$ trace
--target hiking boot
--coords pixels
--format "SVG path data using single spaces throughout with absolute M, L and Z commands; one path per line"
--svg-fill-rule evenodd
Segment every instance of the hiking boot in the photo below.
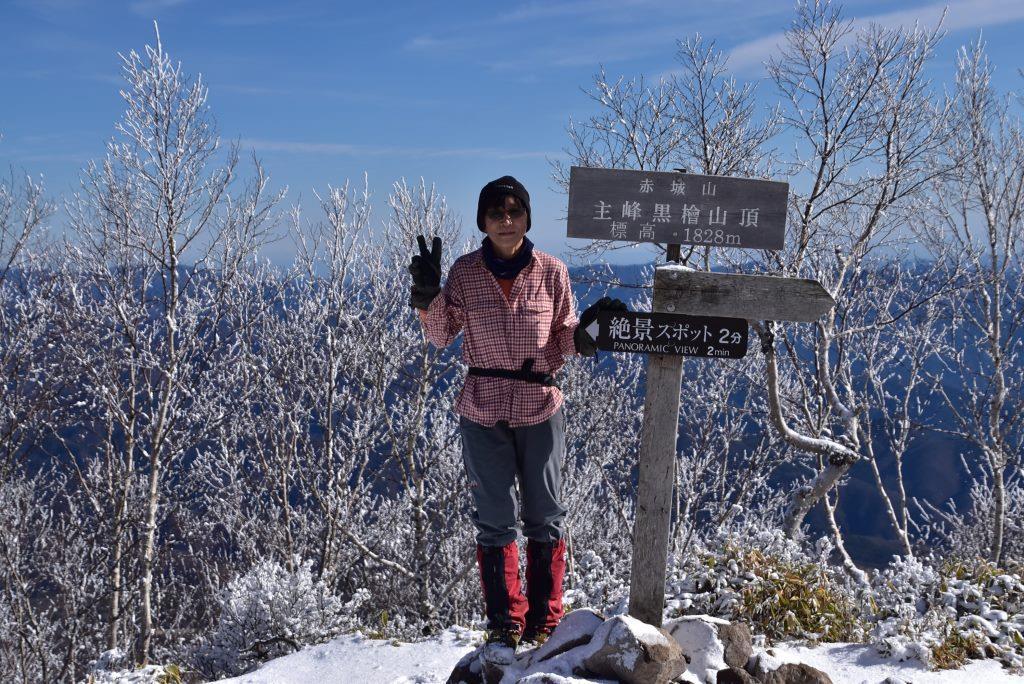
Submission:
M 550 631 L 542 630 L 535 628 L 527 627 L 520 640 L 520 644 L 532 648 L 538 647 L 544 644 L 550 636 Z
M 488 630 L 486 634 L 485 643 L 489 645 L 494 645 L 503 646 L 515 650 L 518 646 L 521 640 L 521 632 L 517 629 L 497 629 L 493 630 Z

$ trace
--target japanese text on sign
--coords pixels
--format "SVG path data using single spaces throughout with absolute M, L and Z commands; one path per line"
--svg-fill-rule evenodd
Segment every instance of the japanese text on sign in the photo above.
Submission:
M 659 313 L 627 312 L 602 312 L 598 318 L 596 330 L 587 330 L 594 335 L 600 350 L 693 356 L 739 358 L 745 354 L 747 346 L 747 322 L 743 319 Z
M 777 249 L 782 247 L 788 184 L 762 180 L 670 173 L 572 167 L 567 236 L 598 239 Z

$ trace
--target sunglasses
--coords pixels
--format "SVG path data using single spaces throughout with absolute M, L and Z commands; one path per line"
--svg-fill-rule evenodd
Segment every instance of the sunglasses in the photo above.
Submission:
M 512 208 L 511 209 L 505 210 L 492 209 L 487 212 L 486 216 L 489 220 L 496 221 L 501 221 L 507 216 L 510 220 L 515 220 L 520 218 L 526 214 L 525 208 Z

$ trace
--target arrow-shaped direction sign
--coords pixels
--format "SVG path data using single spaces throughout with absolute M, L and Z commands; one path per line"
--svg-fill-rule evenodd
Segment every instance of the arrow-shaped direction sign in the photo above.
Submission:
M 587 326 L 586 330 L 595 340 L 599 349 L 607 351 L 718 358 L 742 358 L 747 351 L 748 335 L 748 324 L 744 319 L 651 312 L 601 311 L 596 320 Z
M 655 291 L 660 289 L 662 297 L 660 309 L 692 315 L 734 317 L 749 320 L 764 320 L 812 322 L 828 312 L 836 303 L 831 295 L 816 280 L 767 276 L 717 273 L 691 270 L 678 264 L 658 265 L 655 274 Z

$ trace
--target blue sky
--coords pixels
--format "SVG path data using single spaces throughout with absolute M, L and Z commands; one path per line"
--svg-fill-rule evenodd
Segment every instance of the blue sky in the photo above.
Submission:
M 548 2 L 289 2 L 189 0 L 0 0 L 0 165 L 42 176 L 52 196 L 71 193 L 87 160 L 100 158 L 121 110 L 118 54 L 153 43 L 152 20 L 158 20 L 165 49 L 192 75 L 202 74 L 210 90 L 209 104 L 225 139 L 236 139 L 262 159 L 276 186 L 289 186 L 288 200 L 312 207 L 312 190 L 368 175 L 380 220 L 391 184 L 400 178 L 433 181 L 463 219 L 464 232 L 475 234 L 475 199 L 482 184 L 507 172 L 522 180 L 533 196 L 534 220 L 530 236 L 544 251 L 565 254 L 565 197 L 554 190 L 548 160 L 563 158 L 568 118 L 585 118 L 594 107 L 581 90 L 603 64 L 610 75 L 659 77 L 673 72 L 676 40 L 699 32 L 727 52 L 736 76 L 750 81 L 764 78 L 763 65 L 794 15 L 791 1 L 560 0 Z M 951 83 L 956 49 L 983 31 L 1001 88 L 1021 89 L 1019 45 L 1024 35 L 1024 1 L 880 2 L 856 0 L 843 4 L 849 18 L 893 24 L 934 23 L 948 4 L 947 36 L 930 68 L 936 84 Z M 281 263 L 291 256 L 281 243 L 267 253 Z M 643 261 L 644 253 L 625 251 L 612 260 Z M 770 83 L 761 84 L 762 97 L 774 101 Z

